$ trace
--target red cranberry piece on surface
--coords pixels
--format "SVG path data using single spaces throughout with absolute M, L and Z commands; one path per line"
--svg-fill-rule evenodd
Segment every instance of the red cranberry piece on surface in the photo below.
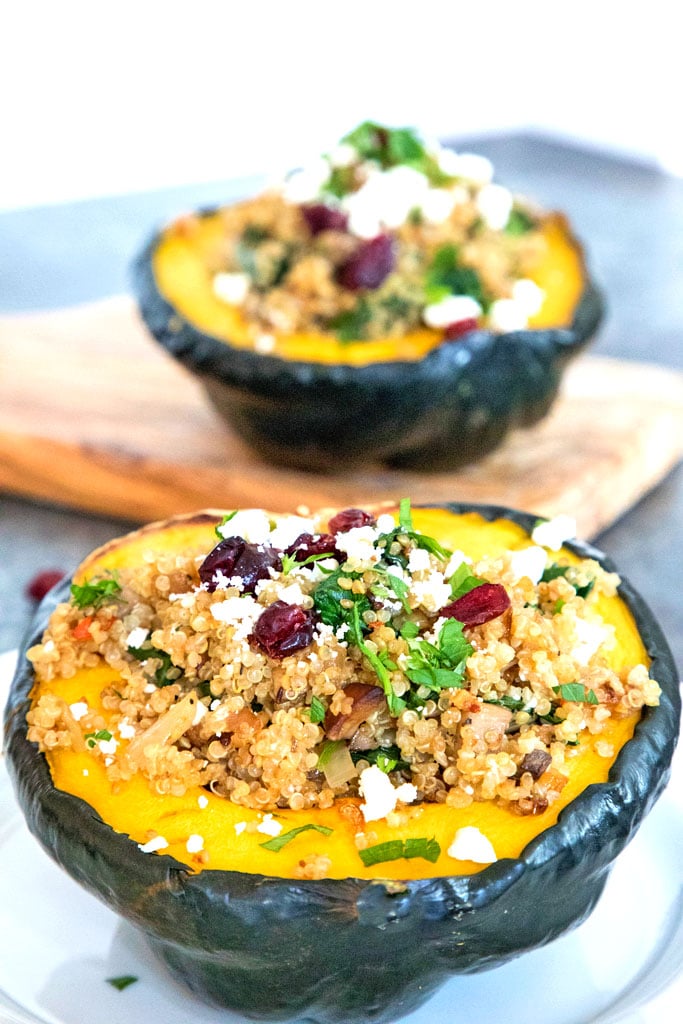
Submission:
M 200 581 L 205 585 L 210 592 L 215 591 L 217 584 L 214 578 L 215 574 L 219 571 L 229 578 L 236 575 L 235 566 L 239 557 L 244 550 L 246 542 L 242 538 L 236 537 L 229 537 L 218 543 L 207 556 L 199 568 Z
M 27 597 L 36 602 L 40 601 L 56 584 L 62 580 L 65 574 L 60 570 L 45 570 L 36 574 L 29 582 L 25 591 Z
M 301 210 L 302 214 L 312 235 L 316 236 L 323 231 L 330 230 L 343 232 L 347 230 L 348 216 L 340 210 L 335 209 L 324 204 L 323 203 L 302 205 Z
M 485 583 L 475 588 L 455 601 L 440 609 L 439 616 L 456 619 L 468 627 L 480 625 L 502 615 L 510 606 L 510 599 L 504 587 L 499 584 Z
M 335 545 L 335 537 L 330 534 L 322 534 L 316 537 L 308 533 L 302 533 L 286 550 L 286 554 L 295 557 L 295 562 L 304 562 L 309 556 L 326 554 L 332 557 L 340 557 Z
M 444 341 L 454 341 L 459 339 L 468 333 L 477 329 L 478 325 L 477 319 L 472 317 L 461 320 L 448 325 L 444 330 Z
M 215 591 L 217 587 L 216 574 L 219 570 L 227 578 L 240 577 L 245 592 L 253 592 L 258 581 L 269 577 L 269 571 L 271 567 L 277 570 L 281 569 L 280 551 L 263 544 L 258 545 L 246 542 L 240 537 L 230 537 L 221 542 L 212 550 L 199 568 L 200 581 L 206 585 L 209 591 Z
M 393 269 L 395 261 L 394 242 L 390 235 L 383 234 L 361 243 L 353 255 L 344 263 L 340 266 L 337 272 L 337 280 L 344 287 L 352 291 L 377 289 Z
M 254 627 L 253 638 L 261 649 L 272 658 L 280 659 L 312 643 L 314 626 L 312 615 L 298 606 L 276 601 L 266 608 L 256 622 Z
M 329 520 L 328 527 L 331 534 L 335 534 L 348 531 L 350 529 L 369 525 L 374 526 L 376 523 L 376 518 L 369 513 L 361 509 L 355 508 L 349 508 L 339 512 Z

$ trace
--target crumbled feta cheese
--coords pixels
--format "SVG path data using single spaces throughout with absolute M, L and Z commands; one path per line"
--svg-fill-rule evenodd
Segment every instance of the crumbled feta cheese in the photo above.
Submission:
M 202 794 L 197 798 L 198 807 L 203 810 L 207 807 L 209 802 L 207 797 Z
M 165 838 L 161 836 L 157 836 L 143 844 L 138 844 L 139 849 L 144 853 L 153 853 L 163 849 L 167 848 L 169 844 Z
M 528 316 L 524 306 L 514 299 L 498 299 L 492 303 L 489 312 L 489 324 L 493 330 L 503 332 L 522 330 L 528 326 Z
M 282 830 L 282 825 L 274 819 L 272 814 L 267 813 L 260 822 L 256 825 L 256 831 L 272 837 L 278 836 Z
M 89 777 L 89 770 L 86 768 L 85 767 L 82 771 L 83 776 L 87 777 L 88 775 Z
M 248 275 L 244 273 L 234 272 L 218 272 L 213 279 L 213 288 L 214 292 L 218 298 L 227 303 L 234 305 L 242 305 L 247 297 L 250 285 L 250 279 Z
M 121 720 L 118 726 L 119 735 L 124 739 L 132 739 L 135 735 L 135 729 L 129 721 L 125 718 Z
M 348 623 L 344 623 L 340 626 L 339 626 L 335 632 L 335 635 L 340 642 L 345 642 L 344 639 L 345 635 L 350 631 L 350 627 Z
M 532 316 L 539 312 L 543 304 L 545 296 L 545 291 L 538 286 L 535 282 L 529 279 L 519 279 L 512 285 L 512 297 L 514 301 L 523 307 L 528 316 Z
M 576 537 L 576 520 L 572 517 L 565 514 L 561 514 L 549 520 L 536 525 L 531 535 L 532 540 L 537 544 L 553 551 L 559 550 L 565 541 L 570 540 Z
M 441 572 L 433 571 L 425 580 L 413 581 L 410 588 L 412 594 L 417 604 L 422 606 L 427 612 L 436 612 L 450 601 L 451 589 L 449 584 Z
M 497 184 L 489 183 L 481 188 L 475 199 L 476 206 L 481 216 L 491 230 L 502 230 L 507 225 L 513 205 L 513 196 L 509 189 Z
M 212 700 L 209 707 L 211 711 L 215 711 L 216 709 L 220 707 L 221 702 L 219 698 L 215 698 L 217 699 Z
M 267 355 L 273 352 L 276 344 L 276 340 L 274 335 L 267 333 L 258 333 L 254 340 L 254 350 L 259 354 Z
M 318 198 L 321 190 L 328 180 L 330 175 L 330 165 L 327 160 L 320 158 L 303 167 L 292 172 L 286 179 L 282 188 L 283 197 L 288 201 L 294 204 L 304 203 Z
M 89 708 L 86 702 L 76 702 L 68 706 L 70 711 L 70 712 L 75 721 L 79 721 L 89 712 Z
M 429 553 L 427 550 L 420 548 L 415 548 L 411 550 L 408 559 L 408 568 L 411 573 L 428 570 L 431 568 L 431 563 Z
M 451 858 L 462 861 L 469 861 L 482 864 L 489 864 L 497 861 L 497 857 L 493 846 L 489 839 L 477 828 L 473 826 L 466 826 L 457 830 L 453 841 L 449 847 L 447 853 Z
M 236 834 L 239 835 L 245 831 L 247 826 L 247 822 L 243 821 L 242 822 L 238 822 L 234 824 L 234 829 Z
M 377 536 L 376 530 L 371 526 L 353 527 L 348 532 L 338 534 L 336 540 L 336 547 L 347 555 L 346 563 L 351 571 L 363 571 L 377 564 L 382 556 L 374 547 Z
M 482 157 L 476 153 L 455 153 L 451 150 L 441 150 L 438 157 L 439 166 L 444 174 L 449 174 L 457 178 L 464 178 L 475 183 L 484 185 L 493 180 L 494 174 L 494 166 L 487 157 Z
M 112 737 L 111 739 L 98 741 L 98 746 L 101 752 L 106 755 L 112 755 L 115 753 L 118 746 L 118 741 Z
M 140 648 L 149 636 L 149 630 L 142 627 L 135 627 L 127 636 L 125 643 L 127 647 Z
M 143 692 L 151 694 L 157 690 L 157 686 L 153 683 L 146 683 L 143 689 Z
M 108 757 L 105 757 L 104 762 L 105 767 L 109 767 L 110 765 L 114 763 L 114 758 L 110 756 L 106 756 Z
M 348 143 L 338 143 L 331 151 L 329 155 L 329 161 L 332 167 L 337 168 L 344 168 L 350 166 L 358 160 L 358 152 L 355 147 Z
M 195 602 L 195 594 L 201 590 L 206 589 L 203 584 L 190 591 L 178 593 L 173 593 L 169 595 L 169 601 L 176 601 L 184 608 L 190 608 Z
M 429 188 L 421 201 L 419 208 L 425 219 L 433 223 L 441 223 L 447 219 L 458 202 L 458 192 L 454 189 Z
M 405 222 L 411 210 L 421 206 L 422 201 L 429 189 L 428 177 L 418 171 L 403 164 L 384 171 L 373 172 L 358 190 L 344 197 L 341 204 L 348 215 L 348 228 L 351 233 L 364 238 L 375 237 L 383 228 L 398 228 Z
M 43 646 L 44 653 L 51 653 L 55 649 L 55 645 L 54 640 L 50 639 L 45 642 Z
M 204 838 L 198 834 L 191 834 L 186 843 L 186 848 L 189 853 L 199 853 L 204 847 Z
M 389 533 L 395 528 L 396 524 L 392 515 L 387 513 L 383 513 L 377 518 L 376 529 L 378 535 L 381 535 Z
M 298 582 L 293 582 L 287 586 L 281 588 L 278 592 L 278 598 L 282 601 L 288 604 L 293 605 L 303 606 L 307 596 L 301 589 Z
M 422 318 L 427 325 L 433 328 L 443 328 L 462 320 L 477 319 L 482 313 L 482 308 L 476 300 L 467 295 L 450 295 L 435 303 L 425 306 L 422 312 Z
M 207 708 L 201 700 L 198 700 L 192 724 L 194 726 L 198 725 L 201 720 L 207 713 Z
M 233 536 L 243 537 L 247 542 L 257 544 L 269 540 L 271 530 L 269 517 L 263 509 L 245 509 L 237 511 L 224 525 L 217 527 L 218 532 L 225 538 Z
M 320 622 L 316 625 L 314 632 L 314 639 L 318 646 L 326 646 L 335 634 L 334 628 L 326 623 Z
M 521 550 L 512 552 L 510 559 L 510 568 L 516 580 L 526 577 L 533 583 L 538 583 L 546 567 L 547 557 L 545 550 L 540 547 L 528 547 Z
M 217 569 L 213 575 L 212 580 L 216 590 L 226 590 L 234 587 L 240 591 L 244 591 L 244 583 L 242 578 L 238 576 L 228 577 L 221 569 Z
M 251 595 L 236 597 L 229 597 L 222 601 L 213 603 L 210 607 L 212 615 L 217 621 L 230 624 L 236 626 L 234 637 L 236 641 L 246 639 L 253 631 L 253 627 L 264 610 L 263 606 L 259 605 Z
M 310 518 L 306 518 L 298 516 L 276 517 L 276 525 L 268 539 L 268 543 L 277 549 L 284 550 L 294 543 L 300 535 L 305 534 L 316 535 L 315 522 Z
M 417 796 L 416 787 L 410 783 L 405 783 L 395 788 L 388 776 L 378 766 L 374 765 L 365 769 L 360 773 L 359 782 L 359 791 L 365 802 L 361 804 L 360 808 L 366 822 L 384 818 L 394 810 L 399 800 L 405 803 L 413 802 Z
M 577 618 L 575 622 L 575 630 L 577 641 L 572 650 L 572 657 L 578 664 L 585 666 L 604 643 L 611 638 L 610 630 L 605 623 Z

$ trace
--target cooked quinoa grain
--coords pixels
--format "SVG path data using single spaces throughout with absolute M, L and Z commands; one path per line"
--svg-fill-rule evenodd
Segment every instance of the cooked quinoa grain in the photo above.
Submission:
M 586 737 L 599 736 L 611 720 L 630 716 L 659 701 L 659 687 L 642 663 L 614 672 L 606 656 L 615 637 L 594 607 L 600 595 L 614 596 L 619 580 L 594 561 L 572 562 L 549 552 L 520 561 L 520 550 L 471 563 L 413 528 L 409 502 L 402 502 L 398 527 L 391 516 L 347 510 L 333 518 L 270 517 L 255 509 L 225 517 L 216 546 L 199 558 L 187 553 L 147 555 L 137 565 L 72 586 L 71 600 L 56 607 L 42 641 L 28 652 L 42 690 L 29 715 L 29 738 L 46 751 L 71 747 L 101 761 L 113 786 L 140 773 L 157 794 L 181 795 L 196 786 L 264 815 L 261 831 L 277 809 L 340 808 L 363 849 L 369 844 L 364 822 L 379 818 L 400 824 L 406 804 L 439 803 L 461 809 L 477 801 L 492 801 L 522 815 L 541 813 L 557 799 L 567 781 L 574 752 Z M 81 701 L 71 705 L 50 692 L 49 682 L 106 663 L 119 677 L 102 691 L 102 713 Z M 322 853 L 299 864 L 300 878 L 323 878 L 329 866 Z M 594 749 L 604 759 L 614 756 L 612 743 L 598 739 Z

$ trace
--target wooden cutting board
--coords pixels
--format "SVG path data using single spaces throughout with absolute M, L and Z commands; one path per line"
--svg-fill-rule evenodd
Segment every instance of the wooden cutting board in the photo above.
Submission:
M 683 375 L 654 366 L 586 356 L 576 361 L 566 375 L 562 395 L 550 416 L 532 430 L 515 432 L 501 449 L 478 464 L 454 473 L 420 474 L 372 467 L 339 476 L 316 475 L 272 466 L 258 459 L 232 434 L 209 405 L 199 384 L 151 340 L 138 320 L 132 300 L 124 296 L 52 313 L 0 318 L 0 487 L 8 492 L 140 522 L 202 507 L 265 506 L 276 512 L 300 506 L 342 505 L 410 496 L 414 502 L 457 500 L 506 504 L 544 515 L 564 511 L 576 516 L 581 535 L 590 537 L 613 521 L 665 475 L 683 455 Z

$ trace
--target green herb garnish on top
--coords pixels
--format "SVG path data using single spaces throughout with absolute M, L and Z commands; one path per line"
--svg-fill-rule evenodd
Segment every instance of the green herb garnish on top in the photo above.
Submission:
M 428 839 L 420 837 L 403 840 L 398 839 L 374 845 L 358 851 L 363 864 L 367 867 L 380 863 L 401 859 L 422 858 L 436 864 L 441 852 L 440 845 L 435 838 Z
M 71 587 L 71 598 L 74 605 L 81 610 L 89 607 L 98 608 L 109 601 L 118 600 L 121 590 L 121 586 L 115 574 L 96 580 L 85 580 L 81 585 L 73 583 Z
M 278 852 L 285 846 L 300 834 L 309 830 L 313 830 L 324 836 L 329 836 L 334 830 L 330 827 L 311 823 L 308 823 L 281 834 L 265 842 L 258 844 L 263 848 L 272 852 Z

